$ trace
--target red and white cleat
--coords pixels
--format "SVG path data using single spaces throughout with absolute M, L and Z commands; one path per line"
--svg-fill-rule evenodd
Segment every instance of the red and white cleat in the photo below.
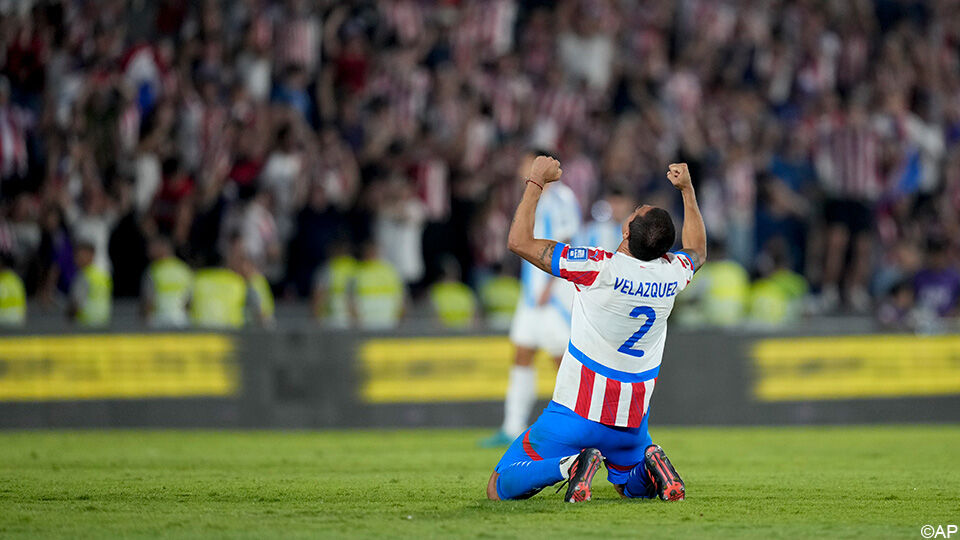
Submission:
M 657 493 L 663 501 L 674 501 L 685 500 L 685 485 L 661 447 L 652 444 L 645 449 L 645 465 L 655 484 Z
M 588 448 L 582 450 L 576 458 L 570 468 L 569 481 L 566 493 L 564 497 L 564 501 L 573 503 L 587 501 L 591 500 L 591 484 L 594 476 L 599 469 L 603 459 L 600 451 L 594 448 Z

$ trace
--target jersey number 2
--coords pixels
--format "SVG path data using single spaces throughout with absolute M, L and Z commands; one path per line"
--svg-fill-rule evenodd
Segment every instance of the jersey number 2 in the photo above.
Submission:
M 656 315 L 654 309 L 648 306 L 637 306 L 630 313 L 631 317 L 637 318 L 643 315 L 647 318 L 642 326 L 619 347 L 618 351 L 638 358 L 644 356 L 645 351 L 633 348 L 640 339 L 650 330 L 656 319 Z

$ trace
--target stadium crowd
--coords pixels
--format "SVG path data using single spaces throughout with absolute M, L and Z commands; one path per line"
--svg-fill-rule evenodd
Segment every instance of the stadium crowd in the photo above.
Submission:
M 44 310 L 71 298 L 81 251 L 112 280 L 113 297 L 139 297 L 153 253 L 171 252 L 194 269 L 225 264 L 245 277 L 262 276 L 279 300 L 310 296 L 339 256 L 386 261 L 413 298 L 424 298 L 431 284 L 462 281 L 477 289 L 498 275 L 515 273 L 518 261 L 505 250 L 509 218 L 519 197 L 518 165 L 526 149 L 543 148 L 557 155 L 587 219 L 604 219 L 596 201 L 615 196 L 674 209 L 679 200 L 663 176 L 667 162 L 689 162 L 714 246 L 711 260 L 723 253 L 753 279 L 789 269 L 811 286 L 804 312 L 876 312 L 889 327 L 913 326 L 918 312 L 955 316 L 960 302 L 960 3 L 949 1 L 684 0 L 616 1 L 417 0 L 48 1 L 0 3 L 0 252 Z

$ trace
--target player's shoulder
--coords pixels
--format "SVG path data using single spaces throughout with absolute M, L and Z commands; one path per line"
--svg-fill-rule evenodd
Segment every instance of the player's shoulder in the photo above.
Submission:
M 685 270 L 695 271 L 696 267 L 696 259 L 686 252 L 682 251 L 677 251 L 675 252 L 668 252 L 665 256 L 671 264 L 679 263 Z

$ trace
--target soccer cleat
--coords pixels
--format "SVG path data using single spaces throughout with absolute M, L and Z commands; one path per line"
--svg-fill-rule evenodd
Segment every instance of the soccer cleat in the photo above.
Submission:
M 502 447 L 510 445 L 513 441 L 504 431 L 500 430 L 492 435 L 478 442 L 478 445 L 482 448 L 493 448 Z
M 564 501 L 573 503 L 587 501 L 591 500 L 591 483 L 603 460 L 600 451 L 594 448 L 588 448 L 582 450 L 571 465 L 569 472 L 568 486 L 564 497 Z
M 663 501 L 672 501 L 685 500 L 685 487 L 681 478 L 659 445 L 649 445 L 645 451 L 645 466 L 655 484 L 657 493 Z

